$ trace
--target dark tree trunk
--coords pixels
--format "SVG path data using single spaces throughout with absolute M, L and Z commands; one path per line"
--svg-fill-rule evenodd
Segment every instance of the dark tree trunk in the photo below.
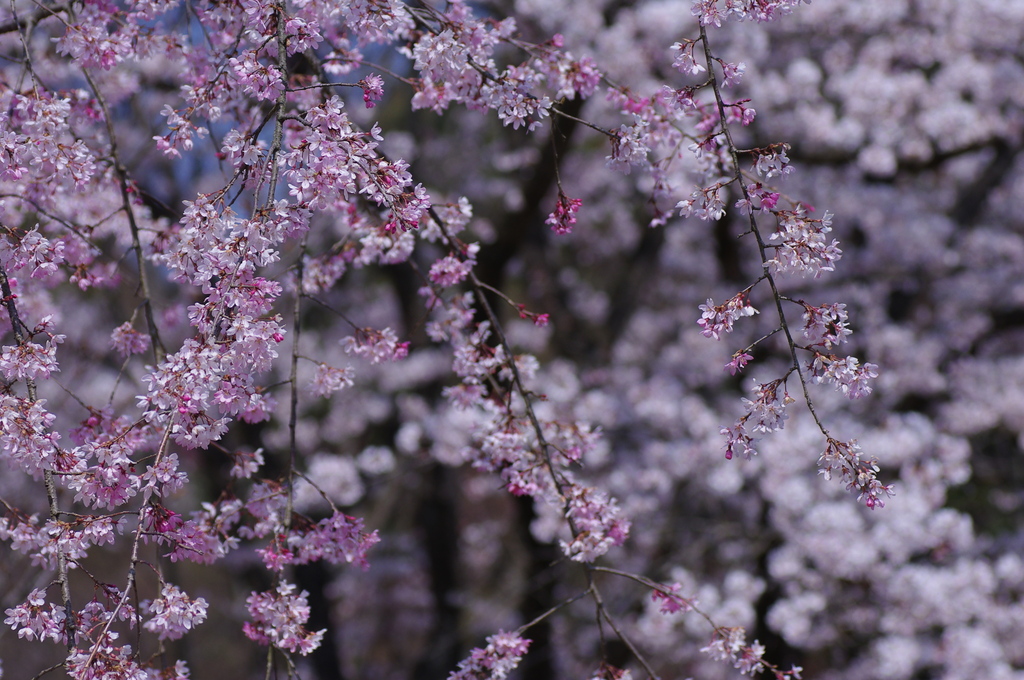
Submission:
M 561 556 L 555 545 L 538 542 L 531 532 L 530 526 L 536 516 L 534 509 L 534 499 L 520 496 L 517 500 L 519 535 L 528 556 L 526 572 L 526 586 L 523 599 L 520 604 L 520 612 L 523 622 L 529 622 L 550 609 L 554 604 L 555 565 Z M 521 662 L 522 677 L 532 680 L 553 680 L 557 677 L 554 659 L 552 629 L 548 618 L 530 628 L 525 637 L 531 640 L 528 653 Z
M 326 629 L 322 644 L 310 654 L 309 658 L 315 670 L 317 680 L 344 680 L 341 664 L 340 649 L 335 636 L 336 629 L 331 618 L 330 603 L 326 591 L 333 578 L 323 562 L 317 561 L 295 567 L 295 576 L 299 589 L 308 591 L 309 595 L 310 616 L 305 628 L 311 631 Z
M 456 595 L 459 585 L 458 569 L 459 561 L 459 537 L 457 521 L 457 496 L 456 471 L 435 462 L 429 472 L 429 486 L 419 506 L 418 520 L 428 559 L 432 595 L 434 600 L 435 623 L 424 654 L 414 670 L 414 680 L 434 680 L 446 677 L 456 666 L 460 658 L 459 629 L 460 608 L 456 604 Z

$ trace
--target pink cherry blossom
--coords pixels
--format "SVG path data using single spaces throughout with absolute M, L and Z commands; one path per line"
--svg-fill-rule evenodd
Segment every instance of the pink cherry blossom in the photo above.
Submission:
M 294 594 L 296 588 L 294 584 L 283 583 L 274 590 L 262 593 L 253 592 L 245 601 L 252 621 L 246 623 L 243 629 L 246 636 L 253 641 L 266 645 L 272 645 L 283 650 L 307 655 L 320 646 L 325 630 L 310 632 L 304 626 L 309 617 L 308 592 L 304 591 Z
M 389 327 L 379 331 L 371 328 L 358 329 L 355 336 L 348 336 L 341 341 L 342 346 L 347 353 L 363 357 L 375 364 L 386 361 L 397 361 L 406 357 L 408 353 L 408 342 L 399 342 L 396 333 Z
M 801 678 L 801 663 L 824 677 L 1012 677 L 1021 664 L 1023 563 L 1014 547 L 1018 497 L 1009 468 L 1024 438 L 1020 308 L 1024 305 L 1020 133 L 1024 72 L 1019 67 L 1022 3 L 747 0 L 519 2 L 100 0 L 83 3 L 15 3 L 0 11 L 5 58 L 0 68 L 0 531 L 5 573 L 33 576 L 5 581 L 3 667 L 11 677 L 41 677 L 61 663 L 71 678 L 189 678 L 174 650 L 230 645 L 252 676 L 307 675 L 340 640 L 345 676 L 505 678 L 562 675 L 607 680 L 678 675 Z M 257 592 L 213 587 L 245 578 Z
M 555 233 L 560 235 L 572 233 L 573 227 L 576 223 L 578 211 L 582 205 L 582 199 L 570 199 L 560 192 L 557 201 L 555 210 L 548 216 L 545 222 Z
M 747 296 L 742 293 L 728 300 L 722 305 L 715 305 L 712 299 L 708 299 L 706 303 L 699 306 L 703 316 L 697 322 L 702 328 L 702 334 L 707 337 L 719 340 L 722 334 L 732 332 L 734 324 L 738 319 L 751 316 L 759 312 L 750 304 Z
M 516 668 L 527 651 L 531 641 L 523 638 L 514 633 L 501 631 L 497 634 L 487 637 L 487 647 L 473 649 L 470 656 L 459 663 L 459 669 L 448 676 L 448 680 L 481 680 L 486 677 L 495 680 L 503 680 Z
M 139 354 L 144 352 L 150 347 L 150 338 L 134 329 L 129 321 L 115 328 L 111 336 L 111 346 L 122 355 L 126 357 L 133 354 Z
M 204 598 L 191 599 L 176 586 L 164 583 L 160 597 L 151 602 L 147 600 L 140 603 L 140 611 L 151 616 L 143 625 L 145 629 L 156 634 L 159 639 L 179 639 L 206 619 L 208 604 Z

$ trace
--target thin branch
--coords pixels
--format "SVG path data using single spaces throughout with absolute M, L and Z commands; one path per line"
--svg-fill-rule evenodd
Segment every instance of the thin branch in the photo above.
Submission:
M 753 209 L 748 213 L 749 230 L 755 237 L 764 272 L 763 277 L 768 283 L 771 289 L 782 330 L 786 338 L 793 367 L 797 373 L 808 409 L 819 429 L 827 438 L 831 437 L 818 415 L 813 404 L 805 376 L 796 353 L 797 345 L 793 337 L 782 303 L 783 297 L 779 290 L 774 276 L 767 266 L 768 261 L 767 246 L 758 228 Z M 718 80 L 713 67 L 714 58 L 708 40 L 705 26 L 700 24 L 700 33 L 709 74 L 709 80 L 713 89 L 718 109 L 722 132 L 725 136 L 734 169 L 733 179 L 740 188 L 744 199 L 749 203 L 750 197 L 742 180 L 742 173 L 736 144 L 733 140 L 726 116 L 725 105 Z
M 88 669 L 98 653 L 103 641 L 107 636 L 112 625 L 127 602 L 132 593 L 138 593 L 135 589 L 136 577 L 136 567 L 139 562 L 139 548 L 142 536 L 146 533 L 143 529 L 143 515 L 140 511 L 139 519 L 132 545 L 126 586 L 117 605 L 111 613 L 100 633 L 97 637 L 89 657 L 81 668 Z M 169 422 L 165 428 L 157 453 L 157 458 L 153 465 L 154 467 L 158 465 L 167 447 L 173 424 Z
M 72 606 L 69 576 L 68 558 L 64 549 L 58 548 L 57 553 L 58 580 L 60 588 L 66 623 L 67 647 L 69 651 L 74 648 L 74 611 Z M 20 347 L 24 346 L 28 340 L 22 331 L 24 325 L 20 318 L 15 301 L 16 297 L 13 293 L 5 267 L 0 263 L 0 292 L 3 296 L 2 301 L 6 308 L 16 343 Z M 61 513 L 59 508 L 53 470 L 47 468 L 44 472 L 44 484 L 46 489 L 50 519 L 55 523 L 59 522 Z M 25 381 L 29 401 L 37 402 L 36 383 L 30 378 Z
M 132 239 L 132 246 L 135 253 L 139 279 L 139 291 L 142 298 L 147 326 L 153 348 L 155 362 L 159 364 L 164 360 L 166 353 L 160 338 L 154 315 L 145 263 L 145 259 L 140 238 L 140 229 L 135 216 L 129 189 L 128 171 L 120 159 L 113 123 L 105 98 L 87 69 L 82 70 L 102 110 L 110 146 L 110 154 L 117 176 L 122 202 L 122 207 L 128 220 Z
M 38 2 L 35 2 L 38 8 L 36 12 L 25 18 L 19 19 L 15 13 L 12 20 L 0 25 L 0 34 L 4 34 L 21 30 L 29 26 L 34 25 L 44 18 L 55 15 L 68 9 L 68 4 L 62 4 L 52 7 L 48 7 Z
M 48 674 L 63 667 L 64 663 L 62 662 L 44 669 L 37 674 L 30 679 L 32 680 L 39 680 Z
M 298 364 L 300 348 L 301 324 L 301 307 L 304 266 L 303 260 L 307 242 L 307 238 L 304 234 L 300 244 L 296 269 L 296 287 L 293 304 L 293 329 L 292 350 L 290 360 L 289 420 L 288 424 L 289 442 L 288 491 L 284 520 L 286 532 L 290 527 L 294 500 L 294 478 L 297 466 L 298 453 L 297 438 L 298 416 Z
M 559 603 L 539 615 L 527 623 L 520 626 L 517 630 L 518 634 L 524 632 L 552 615 L 558 611 L 582 599 L 588 595 L 592 594 L 592 588 L 589 587 L 578 594 Z
M 610 626 L 617 636 L 630 650 L 633 655 L 653 680 L 659 680 L 659 677 L 644 656 L 635 645 L 630 638 L 622 632 L 604 606 L 603 602 L 597 589 L 594 585 L 593 590 L 595 600 L 597 603 L 600 614 Z

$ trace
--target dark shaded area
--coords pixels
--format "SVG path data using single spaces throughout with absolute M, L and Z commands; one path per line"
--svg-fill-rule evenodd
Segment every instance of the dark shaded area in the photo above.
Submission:
M 323 562 L 317 561 L 302 565 L 297 565 L 295 569 L 295 577 L 299 590 L 308 590 L 310 613 L 306 628 L 312 631 L 326 629 L 322 644 L 309 655 L 309 659 L 313 666 L 318 680 L 344 680 L 341 661 L 341 651 L 334 633 L 336 629 L 331 616 L 331 603 L 328 597 L 327 590 L 334 577 Z
M 525 591 L 520 607 L 521 618 L 525 622 L 531 621 L 551 608 L 554 603 L 554 586 L 557 579 L 556 563 L 561 557 L 561 552 L 554 544 L 538 542 L 531 531 L 531 524 L 536 517 L 533 498 L 519 496 L 516 500 L 518 537 L 528 556 L 525 577 Z M 532 641 L 527 654 L 520 665 L 522 677 L 531 680 L 553 680 L 558 677 L 555 662 L 555 654 L 550 619 L 545 619 L 531 627 L 527 637 Z
M 965 226 L 971 226 L 979 219 L 991 193 L 1001 186 L 1013 167 L 1016 156 L 1019 149 L 1011 147 L 1004 140 L 997 140 L 991 145 L 995 152 L 992 159 L 978 176 L 975 181 L 962 189 L 950 214 L 957 224 Z
M 738 239 L 732 228 L 733 220 L 727 219 L 722 219 L 713 222 L 716 255 L 724 279 L 731 282 L 743 282 L 744 278 L 742 270 Z
M 498 289 L 503 289 L 509 261 L 520 254 L 526 244 L 541 246 L 547 241 L 544 220 L 547 213 L 545 199 L 552 191 L 556 183 L 556 165 L 568 153 L 572 139 L 580 124 L 574 119 L 556 115 L 552 119 L 552 133 L 548 142 L 542 145 L 541 154 L 522 190 L 523 199 L 522 208 L 507 215 L 497 227 L 497 240 L 482 249 L 475 269 L 481 280 Z M 570 116 L 578 118 L 583 106 L 583 101 L 579 98 L 564 103 L 559 109 Z M 492 304 L 496 305 L 498 300 L 492 297 Z
M 770 505 L 766 503 L 762 506 L 760 521 L 761 528 L 765 535 L 771 537 L 767 545 L 757 558 L 756 576 L 764 581 L 765 588 L 755 605 L 756 621 L 753 632 L 753 638 L 759 641 L 766 648 L 765 657 L 771 659 L 773 663 L 785 670 L 793 666 L 806 666 L 807 660 L 800 650 L 789 645 L 787 641 L 772 628 L 767 621 L 770 610 L 784 595 L 781 585 L 771 577 L 768 566 L 769 559 L 771 552 L 783 544 L 782 538 L 772 532 L 772 525 L 769 519 Z
M 972 476 L 968 482 L 950 491 L 947 505 L 970 515 L 977 533 L 993 537 L 1003 537 L 1020 533 L 1024 522 L 1024 458 L 1016 434 L 1004 428 L 998 427 L 970 438 Z
M 888 317 L 896 322 L 901 322 L 909 320 L 916 305 L 919 304 L 919 291 L 910 284 L 893 288 L 888 295 L 886 307 Z
M 420 501 L 417 521 L 427 555 L 430 572 L 430 588 L 433 598 L 435 619 L 424 654 L 416 665 L 412 677 L 418 680 L 431 680 L 444 677 L 455 668 L 461 656 L 458 622 L 462 609 L 455 604 L 459 585 L 458 570 L 460 556 L 457 517 L 457 471 L 434 462 L 425 473 L 429 485 Z
M 608 359 L 615 342 L 625 330 L 634 311 L 641 307 L 639 299 L 651 289 L 648 284 L 657 268 L 659 253 L 665 241 L 665 230 L 660 228 L 650 229 L 645 230 L 638 244 L 626 261 L 622 275 L 612 289 L 610 309 L 606 326 L 607 332 L 602 348 L 604 357 Z

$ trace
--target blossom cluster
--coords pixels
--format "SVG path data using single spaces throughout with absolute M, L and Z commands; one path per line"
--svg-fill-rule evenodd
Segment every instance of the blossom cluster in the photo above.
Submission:
M 38 344 L 30 342 L 18 345 L 3 347 L 0 357 L 0 371 L 8 381 L 21 381 L 43 379 L 48 378 L 50 374 L 60 370 L 56 357 L 56 344 L 63 341 L 64 336 L 58 335 L 50 339 L 44 347 Z
M 691 13 L 704 25 L 713 25 L 720 27 L 724 20 L 733 17 L 739 20 L 750 19 L 761 22 L 772 21 L 782 14 L 790 12 L 794 8 L 807 0 L 693 0 Z
M 555 210 L 546 218 L 545 223 L 557 234 L 561 235 L 571 233 L 573 228 L 577 220 L 577 214 L 582 204 L 582 199 L 574 198 L 571 199 L 559 192 Z
M 784 386 L 789 375 L 797 373 L 817 425 L 827 440 L 833 441 L 813 409 L 805 388 L 808 383 L 828 382 L 853 400 L 871 393 L 871 380 L 877 377 L 877 366 L 851 356 L 841 357 L 829 353 L 851 335 L 845 303 L 815 306 L 786 297 L 780 289 L 785 274 L 816 277 L 833 270 L 842 253 L 836 239 L 829 239 L 833 215 L 827 211 L 818 219 L 808 216 L 813 208 L 788 198 L 790 209 L 779 207 L 782 194 L 768 183 L 781 181 L 794 172 L 788 153 L 791 147 L 783 142 L 747 150 L 735 148 L 730 125 L 748 125 L 754 113 L 745 100 L 729 101 L 723 98 L 722 89 L 735 83 L 746 68 L 718 59 L 712 54 L 705 29 L 699 38 L 677 42 L 673 47 L 673 66 L 688 77 L 707 72 L 709 78 L 702 84 L 668 92 L 683 109 L 701 117 L 696 128 L 701 135 L 690 146 L 703 182 L 676 206 L 681 217 L 696 216 L 705 221 L 719 221 L 728 213 L 724 194 L 728 186 L 742 187 L 742 196 L 733 206 L 744 216 L 761 256 L 763 273 L 755 282 L 719 306 L 711 299 L 699 306 L 701 316 L 698 323 L 704 336 L 718 340 L 733 330 L 737 320 L 758 313 L 750 301 L 753 290 L 765 281 L 779 313 L 778 327 L 734 354 L 725 367 L 733 376 L 746 368 L 753 359 L 752 348 L 780 332 L 788 346 L 792 364 L 780 379 L 755 383 L 755 399 L 743 399 L 746 412 L 733 425 L 719 430 L 726 437 L 725 458 L 739 454 L 748 459 L 756 453 L 755 443 L 761 435 L 781 430 L 788 416 L 785 408 L 795 400 Z M 696 0 L 691 7 L 702 26 L 715 25 L 730 17 L 768 21 L 799 3 Z M 798 304 L 804 312 L 803 343 L 793 337 L 784 307 L 786 303 Z M 776 228 L 765 238 L 760 231 L 758 219 L 773 219 Z M 698 92 L 712 87 L 713 105 L 700 104 Z M 740 155 L 753 157 L 749 172 L 739 166 Z M 806 365 L 799 362 L 798 351 L 811 352 L 812 358 Z M 715 63 L 721 67 L 721 78 L 714 69 Z M 870 507 L 882 505 L 872 501 Z
M 758 310 L 751 305 L 747 294 L 741 293 L 734 296 L 721 305 L 716 305 L 710 297 L 705 304 L 700 305 L 702 315 L 698 322 L 702 329 L 702 334 L 706 337 L 712 338 L 716 340 L 720 339 L 722 334 L 731 332 L 737 320 L 757 314 Z
M 680 213 L 726 226 L 731 192 L 756 233 L 756 220 L 775 219 L 777 229 L 759 246 L 763 277 L 722 304 L 701 304 L 700 333 L 717 341 L 754 314 L 754 286 L 770 279 L 776 302 L 794 302 L 774 289 L 774 275 L 828 273 L 841 256 L 828 213 L 816 220 L 769 184 L 793 173 L 785 143 L 739 152 L 727 126 L 752 124 L 756 114 L 748 99 L 721 100 L 711 81 L 731 89 L 761 66 L 714 58 L 704 28 L 732 18 L 768 21 L 800 4 L 799 0 L 697 0 L 691 4 L 701 38 L 682 38 L 672 47 L 673 76 L 710 78 L 704 85 L 664 86 L 648 97 L 611 83 L 593 58 L 569 53 L 563 34 L 527 43 L 515 18 L 476 14 L 473 4 L 243 0 L 239 3 L 145 0 L 134 3 L 90 3 L 12 19 L 4 82 L 28 84 L 0 92 L 0 271 L 3 311 L 15 337 L 0 348 L 0 457 L 42 484 L 5 486 L 0 538 L 16 557 L 53 573 L 53 582 L 4 611 L 20 639 L 71 644 L 65 667 L 74 678 L 187 678 L 185 662 L 145 657 L 118 637 L 131 624 L 151 640 L 178 640 L 201 625 L 214 605 L 163 580 L 167 561 L 209 566 L 242 549 L 258 556 L 276 586 L 248 596 L 245 636 L 285 654 L 311 654 L 330 632 L 308 630 L 311 594 L 293 584 L 295 567 L 315 562 L 363 567 L 381 536 L 348 511 L 425 464 L 465 462 L 494 476 L 538 518 L 527 527 L 535 539 L 560 546 L 570 565 L 618 559 L 635 520 L 669 478 L 644 467 L 664 442 L 601 432 L 657 418 L 677 443 L 699 438 L 706 419 L 664 415 L 685 400 L 669 370 L 654 370 L 666 391 L 640 408 L 617 408 L 647 385 L 627 358 L 613 370 L 539 361 L 560 345 L 584 344 L 593 357 L 638 355 L 649 338 L 671 335 L 603 269 L 610 252 L 628 263 L 622 282 L 662 276 L 689 257 L 658 230 L 639 237 L 617 202 L 623 185 L 650 195 L 651 226 L 666 226 L 674 203 Z M 585 168 L 568 198 L 556 168 L 540 196 L 556 196 L 553 212 L 532 221 L 562 236 L 583 229 L 583 200 L 610 223 L 578 239 L 580 268 L 552 261 L 539 268 L 491 216 L 492 205 L 541 201 L 491 171 L 465 173 L 466 186 L 495 198 L 475 221 L 469 200 L 435 201 L 455 158 L 420 182 L 433 159 L 429 135 L 390 135 L 371 116 L 392 122 L 402 88 L 414 109 L 483 111 L 511 139 L 570 139 L 566 128 L 582 122 L 604 145 L 590 155 L 632 178 L 597 179 Z M 787 340 L 812 358 L 790 369 L 856 398 L 870 393 L 877 366 L 831 353 L 851 334 L 844 304 L 800 304 L 804 314 L 802 341 Z M 753 455 L 756 437 L 782 429 L 789 414 L 788 374 L 757 382 L 744 414 L 726 434 L 727 454 Z M 830 438 L 818 464 L 826 479 L 835 473 L 872 508 L 892 493 L 857 447 Z M 527 628 L 491 636 L 450 677 L 505 678 L 528 650 Z M 771 667 L 737 629 L 720 628 L 706 652 L 750 674 Z M 132 545 L 121 589 L 102 583 L 86 567 L 94 547 Z M 540 179 L 548 174 L 530 166 L 540 143 L 522 153 L 467 153 Z M 652 595 L 668 614 L 693 607 L 676 584 Z M 609 82 L 605 108 L 570 115 L 568 103 L 591 98 Z M 735 353 L 727 367 L 734 375 L 754 360 L 755 343 Z M 608 472 L 626 448 L 637 463 L 637 475 Z M 512 298 L 490 282 L 523 273 Z M 568 164 L 589 151 L 586 142 L 554 161 Z M 630 677 L 603 660 L 597 678 Z M 598 41 L 569 38 L 595 56 L 605 51 Z M 407 59 L 406 66 L 374 65 L 381 54 Z M 110 311 L 63 300 L 94 301 L 111 299 Z M 684 169 L 697 171 L 701 180 L 682 189 Z M 97 595 L 84 605 L 76 599 L 90 584 Z M 618 7 L 590 18 L 611 24 Z M 545 31 L 556 7 L 529 31 Z M 466 485 L 473 503 L 490 492 Z M 157 572 L 148 582 L 137 576 L 143 565 Z M 300 368 L 313 373 L 300 394 Z M 737 154 L 751 158 L 746 170 L 735 167 Z
M 531 641 L 523 638 L 513 632 L 501 632 L 488 637 L 486 648 L 474 648 L 469 657 L 459 663 L 458 670 L 448 676 L 448 680 L 504 680 L 519 664 L 522 658 L 526 653 Z
M 845 304 L 838 303 L 814 307 L 805 304 L 803 333 L 810 346 L 822 345 L 827 350 L 843 342 L 852 332 L 848 325 L 848 318 Z
M 152 601 L 146 600 L 140 603 L 140 611 L 152 616 L 142 625 L 145 629 L 156 634 L 159 639 L 179 639 L 195 627 L 204 622 L 207 616 L 208 602 L 203 598 L 191 599 L 175 585 L 165 584 L 162 589 L 160 597 Z
M 348 336 L 341 341 L 341 345 L 347 353 L 362 357 L 374 364 L 387 361 L 395 361 L 405 358 L 408 353 L 409 342 L 399 342 L 396 334 L 390 327 L 379 330 L 371 328 L 358 329 L 355 336 Z
M 428 108 L 440 113 L 455 102 L 473 109 L 489 109 L 495 111 L 502 124 L 517 129 L 524 126 L 531 131 L 537 129 L 548 116 L 555 100 L 564 98 L 587 97 L 594 93 L 601 76 L 592 59 L 585 57 L 576 60 L 571 53 L 560 49 L 561 36 L 556 35 L 549 43 L 533 46 L 526 61 L 499 69 L 496 50 L 504 44 L 512 44 L 517 25 L 513 17 L 489 23 L 474 17 L 462 1 L 448 4 L 444 11 L 428 11 L 421 17 L 431 30 L 425 30 L 409 51 L 418 76 L 412 101 L 413 109 Z
M 756 640 L 748 645 L 746 641 L 746 631 L 742 628 L 734 627 L 723 629 L 716 629 L 711 643 L 701 650 L 716 660 L 731 661 L 743 674 L 753 676 L 761 673 L 764 669 L 762 658 L 767 649 Z M 799 678 L 799 675 L 793 676 Z
M 243 630 L 247 637 L 262 644 L 272 645 L 281 649 L 306 655 L 315 650 L 322 642 L 324 630 L 312 632 L 304 627 L 309 617 L 308 592 L 304 591 L 294 594 L 296 586 L 290 583 L 282 583 L 275 590 L 261 593 L 253 592 L 245 601 L 252 620 L 244 625 Z
M 580 562 L 592 562 L 598 557 L 604 554 L 612 547 L 624 543 L 629 533 L 630 523 L 628 519 L 624 518 L 614 499 L 610 499 L 603 492 L 574 485 L 569 491 L 568 506 L 566 514 L 572 524 L 574 534 L 573 541 L 562 541 L 562 549 L 571 559 Z
M 788 416 L 786 408 L 795 401 L 789 394 L 783 378 L 767 383 L 762 384 L 756 382 L 754 387 L 755 399 L 742 399 L 747 412 L 737 420 L 733 426 L 721 428 L 721 434 L 726 436 L 725 457 L 730 460 L 738 451 L 745 460 L 758 453 L 754 445 L 761 434 L 771 433 L 782 429 Z M 778 394 L 781 386 L 782 394 Z
M 66 614 L 62 608 L 58 608 L 55 604 L 46 602 L 44 591 L 37 589 L 30 592 L 27 600 L 22 604 L 5 611 L 6 617 L 3 623 L 17 631 L 19 637 L 31 640 L 36 639 L 41 640 L 48 639 L 61 644 L 66 641 L 67 632 L 65 624 Z
M 651 597 L 653 602 L 660 603 L 660 611 L 664 614 L 672 614 L 680 612 L 686 612 L 692 610 L 694 606 L 694 602 L 690 599 L 686 598 L 679 594 L 682 589 L 681 584 L 675 583 L 668 586 L 652 590 Z
M 766 267 L 773 273 L 796 273 L 802 276 L 813 275 L 816 279 L 824 272 L 834 271 L 835 263 L 841 258 L 842 252 L 838 245 L 838 241 L 834 239 L 829 242 L 826 236 L 831 230 L 832 215 L 827 212 L 819 219 L 807 219 L 805 208 L 798 206 L 793 211 L 779 211 L 775 213 L 778 219 L 776 231 L 768 238 L 778 244 L 770 246 L 775 250 L 774 257 L 767 260 Z
M 876 365 L 869 363 L 861 364 L 858 358 L 849 356 L 838 358 L 833 355 L 825 355 L 815 351 L 814 357 L 808 368 L 811 379 L 815 382 L 832 382 L 836 388 L 851 399 L 857 399 L 870 393 L 873 389 L 870 381 L 878 376 Z
M 879 467 L 873 459 L 864 457 L 860 448 L 856 441 L 844 442 L 829 438 L 825 449 L 818 460 L 819 472 L 826 480 L 830 480 L 833 474 L 838 473 L 848 490 L 859 492 L 858 500 L 863 501 L 868 508 L 884 507 L 884 500 L 894 494 L 893 484 L 883 485 L 876 477 Z

